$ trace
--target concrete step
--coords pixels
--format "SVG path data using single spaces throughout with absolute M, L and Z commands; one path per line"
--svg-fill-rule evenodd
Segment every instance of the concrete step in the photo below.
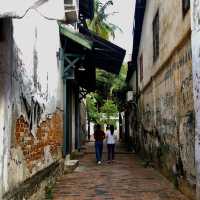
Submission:
M 66 159 L 64 165 L 64 172 L 65 174 L 70 173 L 72 173 L 79 165 L 79 160 L 72 160 Z

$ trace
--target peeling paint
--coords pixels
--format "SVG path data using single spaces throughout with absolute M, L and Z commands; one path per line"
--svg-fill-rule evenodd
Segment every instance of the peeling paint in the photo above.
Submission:
M 11 136 L 11 118 L 12 112 L 11 107 L 12 109 L 11 96 L 11 72 L 12 68 L 11 67 L 12 45 L 11 46 L 12 39 L 11 34 L 12 36 L 12 31 L 11 26 L 12 28 L 11 20 L 7 19 L 4 19 L 3 26 L 5 27 L 0 27 L 1 28 L 3 28 L 5 32 L 5 36 L 4 40 L 0 42 L 0 47 L 2 50 L 0 53 L 0 73 L 1 77 L 0 82 L 0 199 L 2 194 L 2 193 L 8 189 L 8 167 L 9 155 L 9 151 Z
M 12 188 L 17 185 L 17 184 L 30 177 L 30 173 L 26 165 L 25 161 L 24 156 L 20 147 L 16 147 L 18 148 L 12 148 L 10 151 L 10 157 L 8 165 L 9 173 L 8 172 L 9 177 L 9 181 L 8 183 L 10 188 Z M 12 175 L 15 174 L 15 176 Z
M 14 30 L 15 52 L 15 70 L 14 91 L 20 91 L 15 93 L 16 102 L 18 102 L 16 106 L 17 111 L 19 115 L 23 114 L 27 119 L 30 123 L 30 129 L 34 135 L 37 126 L 39 122 L 45 118 L 49 114 L 50 114 L 56 110 L 56 106 L 57 101 L 60 97 L 60 95 L 57 97 L 58 80 L 59 76 L 57 66 L 58 61 L 56 55 L 59 50 L 59 37 L 58 26 L 56 21 L 45 21 L 42 17 L 38 17 L 37 13 L 31 12 L 22 20 L 14 20 Z M 29 27 L 29 30 L 26 34 L 26 42 L 21 34 L 22 27 Z M 47 29 L 52 34 L 47 37 L 45 33 Z M 50 42 L 49 42 L 49 38 L 56 38 Z M 48 49 L 46 46 L 48 43 Z M 23 43 L 27 43 L 26 45 Z M 52 84 L 52 80 L 54 80 Z
M 54 114 L 59 110 L 63 110 L 63 104 L 61 70 L 57 56 L 60 46 L 59 28 L 56 20 L 48 20 L 44 17 L 34 10 L 30 10 L 22 19 L 5 19 L 6 37 L 4 42 L 0 42 L 0 47 L 2 50 L 0 53 L 1 62 L 0 63 L 0 75 L 1 73 L 0 86 L 0 200 L 3 193 L 14 187 L 19 183 L 31 177 L 35 173 L 43 169 L 53 162 L 56 158 L 51 158 L 59 145 L 62 137 L 57 141 L 55 145 L 50 143 L 50 147 L 44 150 L 42 159 L 35 159 L 39 155 L 34 154 L 35 158 L 32 162 L 34 168 L 30 172 L 26 160 L 26 156 L 24 155 L 25 149 L 20 148 L 21 146 L 17 143 L 15 135 L 16 122 L 22 115 L 27 123 L 27 130 L 18 132 L 23 135 L 20 142 L 30 142 L 28 137 L 33 137 L 34 143 L 34 148 L 39 147 L 37 135 L 38 130 L 43 121 L 49 122 L 50 118 L 54 118 Z M 49 138 L 48 133 L 50 132 L 46 131 L 46 138 Z M 60 130 L 55 134 L 62 134 Z M 17 176 L 10 175 L 17 172 Z M 58 152 L 61 155 L 61 147 Z M 0 16 L 2 10 L 0 7 Z M 62 126 L 62 120 L 59 125 Z M 33 136 L 29 135 L 31 132 Z M 50 130 L 51 134 L 53 129 Z M 62 1 L 63 9 L 64 6 Z M 30 144 L 30 149 L 32 148 Z
M 139 98 L 138 103 L 138 126 L 137 130 L 132 129 L 130 130 L 136 137 L 135 141 L 140 144 L 140 152 L 147 155 L 149 160 L 153 160 L 163 173 L 174 180 L 179 187 L 183 179 L 186 182 L 191 193 L 194 193 L 193 188 L 196 180 L 195 149 L 195 114 L 193 94 L 192 48 L 191 43 L 191 26 L 190 9 L 183 16 L 182 7 L 182 0 L 172 1 L 174 0 L 166 1 L 156 0 L 158 1 L 147 1 L 138 56 L 138 74 L 140 74 L 140 55 L 143 55 L 143 80 L 138 81 Z M 155 62 L 153 59 L 153 39 L 152 22 L 159 9 L 159 57 Z M 133 77 L 130 81 L 135 81 Z M 168 14 L 170 11 L 171 15 Z M 129 85 L 134 85 L 130 83 Z

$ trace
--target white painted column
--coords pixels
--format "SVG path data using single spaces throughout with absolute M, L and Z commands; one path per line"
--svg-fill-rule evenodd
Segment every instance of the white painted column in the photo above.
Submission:
M 196 182 L 197 200 L 200 200 L 200 0 L 191 0 L 191 13 L 192 33 L 192 58 L 193 82 L 194 102 L 195 116 L 196 120 L 195 129 L 195 151 L 196 171 L 196 177 L 197 181 Z

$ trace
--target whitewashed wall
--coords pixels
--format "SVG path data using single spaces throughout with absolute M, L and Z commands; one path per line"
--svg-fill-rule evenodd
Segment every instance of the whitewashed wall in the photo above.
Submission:
M 24 110 L 24 106 L 21 103 L 22 94 L 26 100 L 28 105 L 32 106 L 33 104 L 37 102 L 41 108 L 42 116 L 41 114 L 41 119 L 47 115 L 54 112 L 58 102 L 60 105 L 60 96 L 62 91 L 58 90 L 60 77 L 59 72 L 58 62 L 59 62 L 57 55 L 60 45 L 59 30 L 58 26 L 57 21 L 53 20 L 47 20 L 34 11 L 30 11 L 22 20 L 14 19 L 13 22 L 14 52 L 16 59 L 14 65 L 15 74 L 18 81 L 13 85 L 14 87 L 15 102 L 17 102 L 16 107 L 17 113 L 22 114 L 27 118 L 26 110 Z M 33 121 L 34 126 L 33 126 L 32 130 L 33 136 L 35 133 L 35 127 L 37 124 Z
M 0 46 L 2 50 L 0 54 L 4 59 L 3 64 L 0 64 L 1 77 L 0 96 L 0 200 L 3 193 L 8 190 L 14 185 L 23 180 L 29 176 L 24 166 L 16 164 L 15 168 L 16 176 L 10 177 L 8 167 L 10 159 L 13 155 L 16 162 L 24 159 L 20 155 L 20 151 L 16 150 L 12 156 L 11 150 L 11 141 L 13 138 L 15 121 L 21 114 L 30 122 L 30 116 L 28 117 L 24 101 L 25 100 L 27 105 L 31 111 L 31 114 L 34 119 L 33 109 L 37 103 L 37 112 L 39 113 L 35 120 L 32 121 L 33 125 L 31 129 L 33 136 L 35 136 L 35 129 L 38 122 L 50 116 L 58 109 L 63 110 L 62 82 L 61 75 L 61 69 L 59 65 L 59 61 L 57 56 L 60 46 L 59 30 L 56 18 L 57 19 L 64 19 L 64 2 L 61 0 L 33 1 L 23 1 L 23 0 L 15 2 L 7 1 L 1 1 L 0 17 L 16 17 L 15 19 L 11 19 L 13 25 L 7 28 L 6 44 Z
M 9 149 L 11 137 L 11 112 L 12 107 L 11 96 L 11 76 L 12 72 L 11 69 L 12 47 L 11 49 L 12 38 L 11 21 L 7 19 L 6 21 L 5 19 L 6 26 L 5 24 L 4 30 L 5 36 L 4 41 L 0 41 L 0 50 L 1 48 L 0 55 L 0 198 L 1 200 L 1 195 L 4 189 L 5 190 L 8 186 L 7 181 L 8 167 L 7 165 L 9 157 Z

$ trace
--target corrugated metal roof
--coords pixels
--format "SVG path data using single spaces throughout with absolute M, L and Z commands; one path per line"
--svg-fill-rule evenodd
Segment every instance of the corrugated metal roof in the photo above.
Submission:
M 93 46 L 93 42 L 89 39 L 88 40 L 85 36 L 78 32 L 71 30 L 73 29 L 68 28 L 64 25 L 60 25 L 60 30 L 61 34 L 65 35 L 68 38 L 81 45 L 88 49 L 92 50 Z

